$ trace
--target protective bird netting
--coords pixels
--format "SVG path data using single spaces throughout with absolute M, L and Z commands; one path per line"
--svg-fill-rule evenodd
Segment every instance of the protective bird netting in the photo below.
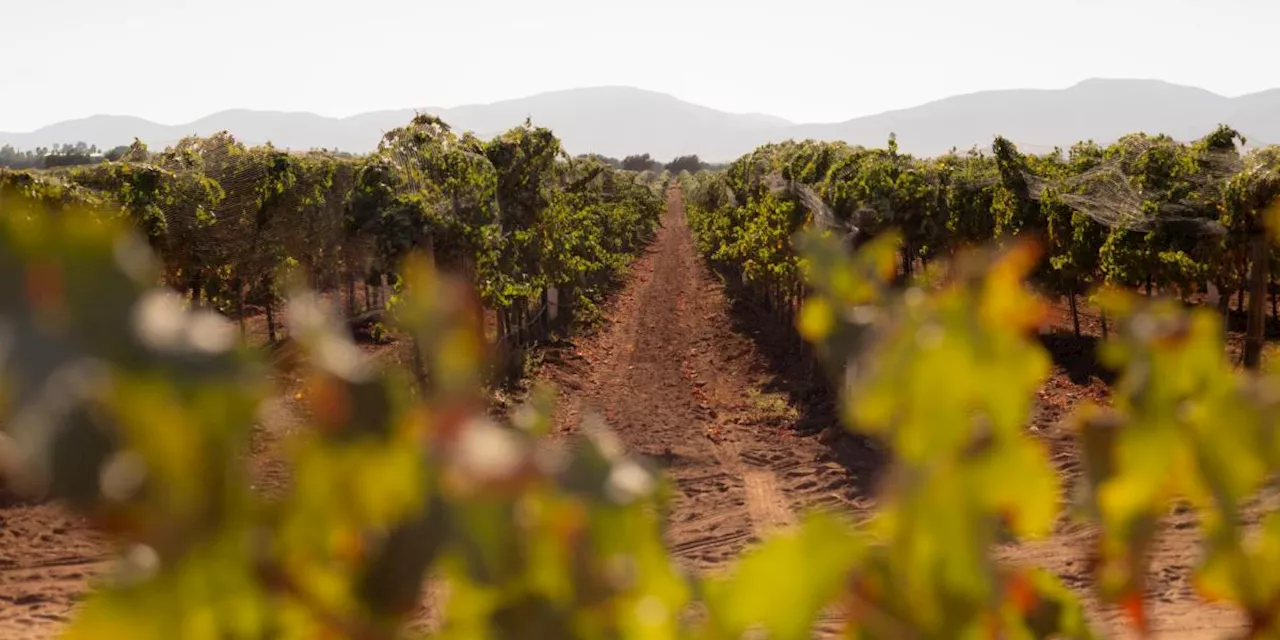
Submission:
M 1062 204 L 1107 228 L 1147 232 L 1161 225 L 1175 225 L 1207 235 L 1220 235 L 1226 231 L 1216 219 L 1216 203 L 1221 201 L 1227 185 L 1243 168 L 1244 161 L 1230 138 L 1223 142 L 1218 132 L 1190 145 L 1181 145 L 1166 137 L 1152 136 L 1130 136 L 1111 148 L 1082 172 L 1058 177 L 1046 177 L 1030 172 L 1023 172 L 1032 199 L 1041 200 L 1051 191 Z M 1158 163 L 1168 164 L 1170 186 L 1148 184 L 1156 181 L 1147 173 Z

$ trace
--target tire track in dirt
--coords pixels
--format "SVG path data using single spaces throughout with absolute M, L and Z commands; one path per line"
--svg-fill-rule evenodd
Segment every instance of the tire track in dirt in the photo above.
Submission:
M 53 504 L 14 505 L 0 511 L 0 637 L 18 639 L 55 637 L 70 619 L 90 580 L 109 566 L 109 545 L 104 537 L 94 532 L 84 520 Z

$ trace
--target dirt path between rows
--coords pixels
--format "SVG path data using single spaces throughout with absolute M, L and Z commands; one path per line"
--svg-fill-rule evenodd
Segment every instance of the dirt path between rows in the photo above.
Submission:
M 717 569 L 740 554 L 748 544 L 777 529 L 793 525 L 802 511 L 820 505 L 832 506 L 850 503 L 851 468 L 835 461 L 829 451 L 814 438 L 797 438 L 793 429 L 797 414 L 784 394 L 768 391 L 770 373 L 751 340 L 735 331 L 731 305 L 720 284 L 697 259 L 679 191 L 673 189 L 663 224 L 653 245 L 634 267 L 630 283 L 614 302 L 608 325 L 551 368 L 550 379 L 561 388 L 562 403 L 555 420 L 559 432 L 571 432 L 588 411 L 600 415 L 632 451 L 660 464 L 678 489 L 667 535 L 674 554 L 696 569 Z
M 785 336 L 746 335 L 763 329 L 735 309 L 720 283 L 697 257 L 678 189 L 672 191 L 663 225 L 648 253 L 635 264 L 629 284 L 610 305 L 606 326 L 570 351 L 554 355 L 543 376 L 559 387 L 561 404 L 554 419 L 559 433 L 571 433 L 589 413 L 601 416 L 632 451 L 659 464 L 678 490 L 669 519 L 668 540 L 672 552 L 692 569 L 709 572 L 724 569 L 751 544 L 774 531 L 794 524 L 805 511 L 815 508 L 864 510 L 869 504 L 861 493 L 876 464 L 870 451 L 841 455 L 819 442 L 817 429 L 801 437 L 796 424 L 806 420 L 805 411 L 787 392 L 790 381 L 777 373 L 760 343 L 786 354 Z

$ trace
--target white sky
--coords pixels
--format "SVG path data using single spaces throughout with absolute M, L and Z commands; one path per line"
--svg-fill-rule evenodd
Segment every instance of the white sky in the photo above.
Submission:
M 769 113 L 798 121 L 837 121 L 961 93 L 998 88 L 1062 88 L 1089 77 L 1143 77 L 1193 85 L 1231 96 L 1280 86 L 1280 0 L 651 0 L 353 0 L 0 0 L 0 131 L 27 131 L 56 121 L 102 113 L 136 115 L 167 124 L 183 123 L 225 108 L 302 110 L 340 117 L 370 110 L 488 102 L 557 89 L 604 85 L 633 85 L 727 111 Z

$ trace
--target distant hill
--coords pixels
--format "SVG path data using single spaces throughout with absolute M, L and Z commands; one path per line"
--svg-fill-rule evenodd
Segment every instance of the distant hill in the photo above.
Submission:
M 1106 143 L 1132 132 L 1165 133 L 1187 141 L 1207 134 L 1220 123 L 1232 125 L 1257 142 L 1280 141 L 1280 121 L 1273 115 L 1280 113 L 1280 89 L 1233 99 L 1200 89 L 1151 80 L 1114 80 L 1092 79 L 1062 90 L 1017 90 L 989 91 L 952 97 L 911 108 L 830 124 L 800 125 L 787 131 L 795 137 L 845 141 L 866 145 L 882 145 L 893 132 L 903 150 L 920 155 L 937 155 L 954 147 L 963 150 L 975 145 L 988 146 L 995 135 L 1004 135 L 1028 150 L 1046 151 L 1084 140 Z
M 711 161 L 730 160 L 765 142 L 810 138 L 880 146 L 894 133 L 904 151 L 920 155 L 937 155 L 953 148 L 988 147 L 995 134 L 1005 135 L 1029 151 L 1045 151 L 1089 138 L 1103 144 L 1133 131 L 1168 133 L 1181 139 L 1194 139 L 1223 122 L 1239 129 L 1255 143 L 1280 142 L 1280 88 L 1231 99 L 1201 89 L 1152 80 L 1089 80 L 1062 90 L 996 90 L 951 97 L 910 108 L 828 124 L 796 124 L 765 114 L 733 114 L 685 102 L 669 95 L 627 87 L 600 87 L 559 91 L 483 105 L 419 109 L 436 114 L 456 128 L 488 137 L 529 119 L 555 130 L 571 153 L 594 152 L 616 157 L 645 152 L 661 159 L 695 153 Z M 363 153 L 374 148 L 384 131 L 408 123 L 415 109 L 372 112 L 339 119 L 298 112 L 235 110 L 220 112 L 188 124 L 167 126 L 128 116 L 97 116 L 54 124 L 30 133 L 0 133 L 0 143 L 24 149 L 82 141 L 103 148 L 129 143 L 135 137 L 160 148 L 187 135 L 207 135 L 226 129 L 248 143 L 272 142 L 281 147 L 299 149 L 324 147 Z
M 223 111 L 184 125 L 166 126 L 131 117 L 103 115 L 51 125 L 30 133 L 0 133 L 0 144 L 26 149 L 78 140 L 104 148 L 130 143 L 135 136 L 154 146 L 166 146 L 188 135 L 208 135 L 226 129 L 247 143 L 271 142 L 280 147 L 297 149 L 333 148 L 362 153 L 375 148 L 384 131 L 407 124 L 418 110 L 436 114 L 456 129 L 490 137 L 532 118 L 535 124 L 553 129 L 571 153 L 593 152 L 618 157 L 644 152 L 663 159 L 695 153 L 716 157 L 730 158 L 792 125 L 784 119 L 758 114 L 734 115 L 682 101 L 665 94 L 625 87 L 603 87 L 552 92 L 489 104 L 372 112 L 339 119 L 304 113 L 240 110 Z

